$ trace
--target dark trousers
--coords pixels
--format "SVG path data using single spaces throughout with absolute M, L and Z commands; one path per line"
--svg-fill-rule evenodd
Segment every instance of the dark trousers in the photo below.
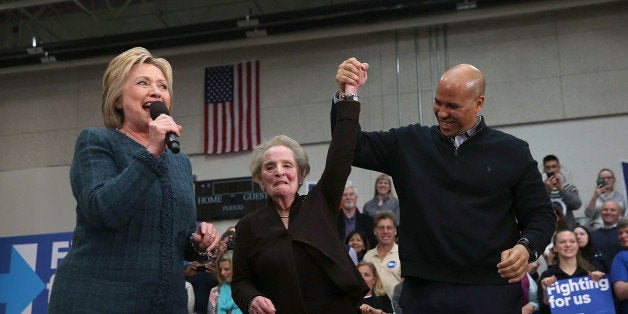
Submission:
M 448 314 L 452 313 L 479 314 L 493 313 L 498 314 L 521 314 L 521 306 L 522 289 L 520 283 L 499 285 L 473 285 L 445 283 L 406 278 L 403 284 L 400 301 L 400 306 L 404 314 L 439 313 Z

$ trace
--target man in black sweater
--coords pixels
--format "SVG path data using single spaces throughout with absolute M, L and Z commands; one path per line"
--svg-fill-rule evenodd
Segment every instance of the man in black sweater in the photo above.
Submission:
M 526 273 L 528 262 L 534 260 L 550 241 L 555 228 L 556 219 L 535 161 L 532 157 L 526 142 L 513 136 L 488 127 L 479 113 L 484 105 L 485 80 L 483 74 L 472 65 L 460 64 L 445 72 L 439 81 L 434 99 L 434 114 L 439 124 L 431 127 L 415 124 L 385 131 L 359 133 L 353 166 L 391 174 L 398 188 L 401 218 L 399 248 L 404 280 L 400 304 L 405 313 L 520 313 L 521 286 L 519 282 Z M 345 61 L 339 66 L 336 77 L 340 89 L 334 97 L 334 104 L 339 99 L 356 98 L 357 94 L 344 94 L 344 85 L 357 85 L 358 73 L 368 70 L 368 65 L 352 58 Z
M 340 214 L 337 219 L 337 228 L 340 239 L 344 242 L 346 241 L 349 234 L 354 231 L 358 231 L 368 238 L 368 243 L 367 250 L 373 247 L 377 244 L 377 240 L 374 234 L 374 223 L 372 218 L 368 215 L 358 212 L 357 203 L 358 196 L 355 187 L 351 186 L 348 186 L 344 189 L 341 202 L 343 206 Z
M 595 254 L 599 255 L 603 262 L 605 269 L 601 271 L 608 273 L 610 273 L 612 263 L 616 254 L 623 249 L 619 241 L 618 236 L 617 226 L 619 219 L 624 215 L 618 203 L 614 200 L 606 200 L 603 204 L 600 214 L 603 220 L 603 226 L 600 228 L 590 232 L 591 236 L 590 240 Z

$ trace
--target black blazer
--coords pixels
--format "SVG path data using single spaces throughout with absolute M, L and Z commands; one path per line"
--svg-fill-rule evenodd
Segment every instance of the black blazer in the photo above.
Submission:
M 357 305 L 368 289 L 337 235 L 335 224 L 339 213 L 338 209 L 345 183 L 350 172 L 358 127 L 359 103 L 354 101 L 341 101 L 333 107 L 337 110 L 336 129 L 329 147 L 325 169 L 318 183 L 306 197 L 297 195 L 290 209 L 289 228 L 285 228 L 271 199 L 266 206 L 243 217 L 236 226 L 235 247 L 233 259 L 234 276 L 231 286 L 235 302 L 243 312 L 247 312 L 249 302 L 256 296 L 264 296 L 270 299 L 277 309 L 277 313 L 307 313 L 302 299 L 293 248 L 294 244 L 306 246 L 308 253 L 315 262 L 339 288 L 342 292 L 333 303 L 335 313 L 358 313 Z
M 363 233 L 367 238 L 369 242 L 370 248 L 374 248 L 377 244 L 377 239 L 374 233 L 374 223 L 373 218 L 368 215 L 358 212 L 356 207 L 356 223 L 355 230 Z M 346 225 L 345 224 L 345 215 L 343 210 L 340 210 L 337 221 L 337 230 L 341 241 L 345 242 Z

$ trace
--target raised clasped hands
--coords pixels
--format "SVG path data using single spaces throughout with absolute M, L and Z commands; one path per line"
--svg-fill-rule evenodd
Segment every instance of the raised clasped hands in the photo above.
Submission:
M 368 79 L 367 72 L 369 65 L 368 63 L 360 63 L 357 59 L 352 57 L 346 60 L 339 65 L 338 70 L 336 76 L 336 80 L 338 84 L 340 92 L 345 93 L 345 85 L 353 86 L 357 87 L 355 92 L 357 92 L 357 88 L 361 87 Z

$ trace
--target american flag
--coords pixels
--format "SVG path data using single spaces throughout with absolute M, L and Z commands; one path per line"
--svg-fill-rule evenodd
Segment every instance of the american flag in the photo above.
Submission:
M 217 154 L 250 150 L 256 147 L 260 142 L 259 95 L 259 61 L 250 61 L 233 65 L 210 67 L 205 68 L 205 153 L 210 154 Z

